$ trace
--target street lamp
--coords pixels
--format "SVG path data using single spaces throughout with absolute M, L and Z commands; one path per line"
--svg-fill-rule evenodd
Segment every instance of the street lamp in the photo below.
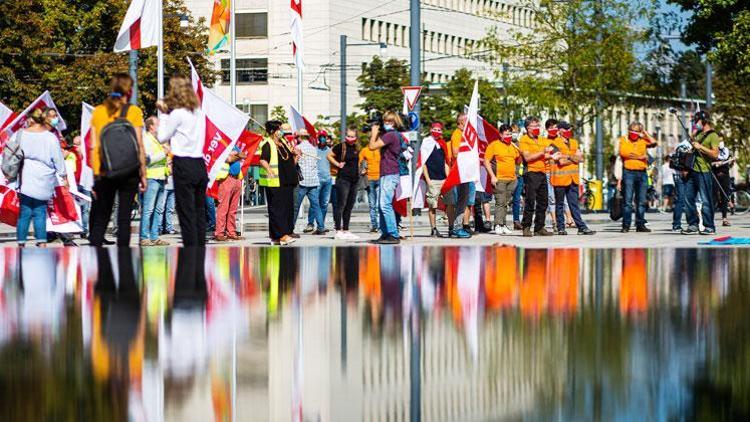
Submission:
M 347 35 L 340 35 L 340 135 L 342 143 L 346 135 L 347 119 L 346 90 L 347 84 L 347 70 L 346 72 L 347 61 L 346 52 L 347 46 L 379 46 L 380 50 L 380 57 L 387 57 L 387 44 L 382 42 L 347 43 Z

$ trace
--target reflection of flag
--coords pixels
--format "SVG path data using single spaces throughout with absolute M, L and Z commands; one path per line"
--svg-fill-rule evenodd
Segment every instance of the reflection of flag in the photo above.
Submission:
M 303 55 L 303 38 L 302 15 L 302 0 L 291 0 L 291 24 L 292 46 L 295 65 L 300 69 L 304 70 Z
M 219 51 L 229 43 L 229 28 L 231 16 L 230 0 L 214 0 L 210 26 L 209 30 L 208 47 L 208 51 L 209 55 L 212 55 Z
M 21 113 L 8 123 L 4 129 L 6 135 L 8 139 L 17 131 L 23 127 L 26 122 L 29 113 L 36 109 L 40 109 L 51 108 L 57 111 L 60 122 L 56 129 L 60 132 L 67 130 L 67 126 L 62 116 L 56 106 L 48 90 L 46 91 L 36 99 Z
M 464 331 L 468 345 L 474 360 L 478 358 L 478 328 L 480 269 L 481 264 L 479 259 L 480 253 L 478 247 L 459 247 L 458 269 L 456 273 L 460 274 L 457 281 L 457 293 L 461 306 Z
M 114 47 L 114 52 L 121 52 L 139 49 L 158 45 L 160 26 L 159 18 L 160 14 L 161 1 L 157 0 L 132 0 L 119 31 Z
M 480 177 L 478 147 L 479 140 L 477 127 L 478 117 L 478 87 L 477 82 L 475 82 L 466 122 L 458 152 L 452 167 L 442 188 L 442 192 L 446 193 L 459 184 L 471 182 L 479 182 Z
M 314 126 L 292 106 L 290 106 L 290 124 L 292 128 L 295 133 L 301 129 L 305 129 L 308 133 L 314 145 L 317 145 L 317 132 Z
M 188 58 L 191 68 L 193 87 L 201 101 L 201 108 L 205 115 L 205 140 L 203 152 L 209 175 L 208 189 L 210 189 L 227 157 L 242 134 L 249 120 L 249 117 L 214 93 L 209 90 L 204 90 L 202 83 L 192 63 Z

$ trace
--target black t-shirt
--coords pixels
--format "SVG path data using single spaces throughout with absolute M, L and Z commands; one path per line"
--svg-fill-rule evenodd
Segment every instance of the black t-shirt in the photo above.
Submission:
M 429 156 L 425 164 L 430 178 L 432 180 L 441 181 L 446 179 L 445 164 L 445 153 L 441 147 L 437 146 Z
M 346 145 L 345 152 L 345 156 L 343 156 L 344 152 L 342 151 L 344 144 L 340 143 L 332 148 L 335 160 L 344 163 L 344 167 L 338 171 L 337 178 L 343 178 L 350 181 L 356 182 L 359 176 L 358 167 L 358 152 L 355 146 L 350 145 Z
M 292 186 L 297 186 L 299 181 L 296 166 L 294 159 L 294 154 L 290 152 L 285 146 L 277 146 L 278 156 L 278 175 L 280 179 L 280 185 L 285 187 Z M 260 159 L 270 163 L 271 149 L 270 144 L 266 143 L 262 146 L 261 157 Z

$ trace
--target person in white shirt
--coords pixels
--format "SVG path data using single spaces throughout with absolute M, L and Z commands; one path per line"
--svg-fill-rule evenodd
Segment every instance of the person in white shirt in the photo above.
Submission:
M 661 183 L 662 189 L 661 193 L 662 197 L 662 207 L 665 211 L 669 210 L 672 206 L 675 193 L 675 183 L 674 178 L 676 174 L 675 170 L 671 168 L 670 163 L 671 159 L 668 155 L 661 167 Z
M 200 101 L 194 91 L 190 80 L 182 76 L 175 76 L 170 79 L 168 96 L 155 105 L 164 115 L 158 131 L 158 140 L 162 143 L 170 142 L 170 149 L 173 156 L 172 166 L 173 170 L 175 199 L 183 246 L 205 246 L 206 223 L 205 212 L 208 175 L 203 156 L 203 149 L 205 134 L 205 115 L 200 108 Z

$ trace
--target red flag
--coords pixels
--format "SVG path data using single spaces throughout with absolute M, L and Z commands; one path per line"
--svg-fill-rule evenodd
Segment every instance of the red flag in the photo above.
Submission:
M 246 158 L 243 160 L 241 171 L 243 175 L 247 174 L 248 169 L 252 164 L 257 149 L 260 143 L 264 138 L 260 135 L 245 129 L 237 142 L 237 147 L 246 154 Z
M 305 129 L 308 133 L 310 138 L 313 142 L 314 145 L 317 145 L 317 131 L 313 125 L 292 106 L 290 106 L 290 123 L 294 132 L 299 132 L 300 129 Z
M 152 46 L 157 46 L 160 34 L 160 30 L 161 26 L 159 21 L 162 2 L 158 0 L 132 0 L 128 8 L 114 45 L 113 52 L 121 52 L 140 49 Z
M 302 0 L 291 0 L 291 6 L 290 4 L 291 17 L 290 32 L 292 36 L 292 44 L 293 56 L 296 67 L 300 69 L 304 69 L 303 56 L 303 37 L 302 14 Z
M 4 141 L 8 139 L 17 131 L 23 127 L 26 122 L 28 114 L 35 109 L 40 109 L 51 108 L 56 110 L 60 121 L 56 129 L 59 133 L 67 129 L 67 125 L 56 106 L 48 90 L 46 91 L 33 101 L 23 112 L 19 114 L 9 122 L 7 122 L 3 130 L 6 134 L 0 137 L 1 144 L 0 147 L 4 146 Z

